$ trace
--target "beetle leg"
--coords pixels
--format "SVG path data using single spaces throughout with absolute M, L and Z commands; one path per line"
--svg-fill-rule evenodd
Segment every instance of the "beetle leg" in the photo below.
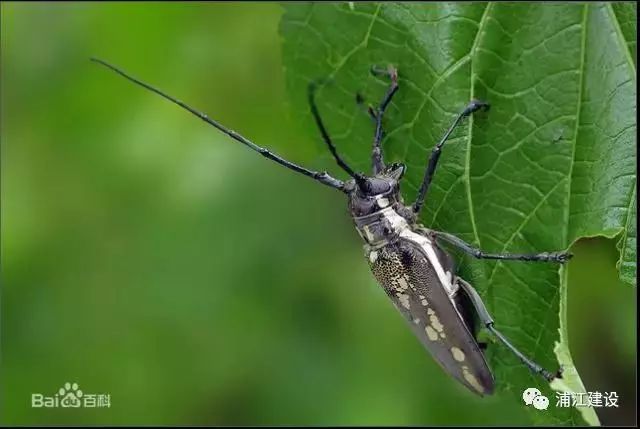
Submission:
M 376 126 L 372 152 L 372 163 L 373 173 L 377 174 L 383 171 L 385 167 L 383 160 L 383 157 L 380 145 L 383 137 L 382 120 L 384 114 L 392 98 L 399 88 L 398 83 L 398 76 L 397 69 L 390 65 L 387 69 L 379 69 L 375 67 L 372 67 L 371 72 L 375 75 L 387 75 L 391 80 L 390 85 L 378 108 L 374 110 L 372 107 L 369 107 L 369 115 L 374 119 Z
M 481 108 L 488 110 L 490 104 L 477 100 L 472 100 L 456 118 L 445 134 L 432 150 L 421 186 L 420 186 L 416 200 L 413 205 L 413 209 L 415 213 L 419 213 L 425 200 L 426 194 L 436 169 L 441 152 L 441 148 L 448 139 L 454 130 L 464 118 Z
M 440 238 L 459 248 L 463 251 L 479 259 L 513 260 L 550 262 L 565 263 L 574 255 L 568 252 L 544 252 L 536 254 L 523 254 L 501 253 L 496 254 L 492 253 L 487 253 L 479 249 L 474 247 L 457 237 L 448 233 L 437 231 L 432 231 L 436 238 Z
M 542 376 L 549 381 L 561 377 L 561 369 L 554 374 L 548 371 L 527 357 L 522 353 L 499 331 L 494 326 L 494 322 L 480 296 L 474 288 L 469 283 L 458 277 L 457 280 L 462 289 L 471 301 L 480 319 L 487 329 L 494 335 L 533 372 Z

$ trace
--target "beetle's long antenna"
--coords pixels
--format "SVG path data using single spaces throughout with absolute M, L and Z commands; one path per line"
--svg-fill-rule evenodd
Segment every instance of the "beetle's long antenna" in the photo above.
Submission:
M 361 189 L 366 189 L 367 183 L 365 176 L 360 173 L 355 173 L 351 168 L 340 156 L 325 127 L 318 110 L 315 100 L 315 94 L 317 87 L 316 81 L 309 84 L 308 91 L 308 101 L 310 105 L 312 114 L 317 125 L 321 133 L 323 139 L 339 166 L 353 178 Z
M 124 77 L 130 81 L 142 87 L 155 93 L 186 110 L 200 119 L 216 128 L 233 139 L 249 147 L 263 156 L 276 162 L 292 170 L 310 177 L 326 185 L 340 190 L 346 193 L 344 182 L 334 178 L 325 172 L 319 172 L 310 170 L 288 161 L 265 148 L 258 146 L 246 138 L 232 130 L 225 127 L 205 114 L 194 109 L 183 102 L 146 83 L 139 80 L 131 76 L 122 70 L 102 60 L 95 58 L 91 58 L 91 60 L 108 68 Z

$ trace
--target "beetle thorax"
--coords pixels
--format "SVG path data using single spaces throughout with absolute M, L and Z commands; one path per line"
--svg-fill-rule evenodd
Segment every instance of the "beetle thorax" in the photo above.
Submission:
M 380 246 L 398 236 L 401 229 L 408 228 L 415 223 L 416 217 L 412 210 L 404 206 L 403 200 L 400 191 L 400 182 L 406 169 L 403 164 L 394 163 L 378 174 L 372 177 L 366 177 L 360 176 L 358 183 L 354 180 L 349 181 L 347 194 L 349 199 L 349 211 L 360 234 L 367 244 L 374 247 Z
M 401 234 L 404 229 L 409 229 L 409 225 L 405 219 L 397 213 L 393 206 L 392 205 L 365 216 L 353 218 L 356 227 L 361 237 L 366 244 L 365 247 L 374 249 L 384 246 L 400 237 Z

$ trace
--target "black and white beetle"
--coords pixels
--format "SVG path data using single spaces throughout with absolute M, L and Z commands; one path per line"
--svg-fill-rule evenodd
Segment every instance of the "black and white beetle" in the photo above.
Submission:
M 429 229 L 418 223 L 418 217 L 438 163 L 442 147 L 459 123 L 466 117 L 481 108 L 488 109 L 488 104 L 477 100 L 470 101 L 433 149 L 415 202 L 411 206 L 404 205 L 399 186 L 406 167 L 398 163 L 385 165 L 380 145 L 383 136 L 382 121 L 385 111 L 398 88 L 397 70 L 392 67 L 385 69 L 371 68 L 374 74 L 389 76 L 391 83 L 378 108 L 369 108 L 369 112 L 375 123 L 372 157 L 373 176 L 353 171 L 339 155 L 321 119 L 314 98 L 316 84 L 310 84 L 308 96 L 312 114 L 325 142 L 337 163 L 352 178 L 344 182 L 324 172 L 312 171 L 288 161 L 227 128 L 195 109 L 101 60 L 92 59 L 139 85 L 178 105 L 229 136 L 275 162 L 346 194 L 348 198 L 348 206 L 356 227 L 364 242 L 365 254 L 375 277 L 395 306 L 402 314 L 419 340 L 445 370 L 473 392 L 482 395 L 492 394 L 495 382 L 474 333 L 473 313 L 468 312 L 470 303 L 483 325 L 533 372 L 542 376 L 549 381 L 561 376 L 560 371 L 554 374 L 544 369 L 517 350 L 496 328 L 480 296 L 470 284 L 455 275 L 453 260 L 438 243 L 444 241 L 477 258 L 488 259 L 554 262 L 564 263 L 572 256 L 567 252 L 559 252 L 532 254 L 491 254 L 475 248 L 453 235 Z

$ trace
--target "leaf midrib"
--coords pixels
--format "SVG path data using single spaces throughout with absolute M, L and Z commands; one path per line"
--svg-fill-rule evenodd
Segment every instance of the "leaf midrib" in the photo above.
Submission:
M 580 120 L 582 107 L 583 87 L 584 83 L 586 48 L 587 26 L 589 10 L 589 3 L 585 3 L 583 7 L 583 13 L 581 37 L 581 59 L 579 69 L 580 78 L 578 90 L 577 105 L 573 142 L 572 149 L 571 164 L 568 176 L 570 182 L 568 189 L 565 217 L 564 237 L 563 242 L 565 246 L 569 246 L 569 228 L 571 213 L 572 212 L 571 203 L 573 191 L 573 172 L 575 163 L 576 151 L 580 126 Z
M 471 193 L 471 176 L 470 172 L 471 158 L 471 149 L 473 133 L 473 114 L 468 117 L 469 123 L 469 128 L 465 161 L 466 192 L 469 209 L 469 215 L 475 242 L 480 247 L 480 240 L 477 227 Z M 474 64 L 474 57 L 488 18 L 492 3 L 488 2 L 486 5 L 479 23 L 477 32 L 472 46 L 470 52 L 470 97 L 472 100 L 475 96 L 475 88 L 474 81 L 475 77 Z

